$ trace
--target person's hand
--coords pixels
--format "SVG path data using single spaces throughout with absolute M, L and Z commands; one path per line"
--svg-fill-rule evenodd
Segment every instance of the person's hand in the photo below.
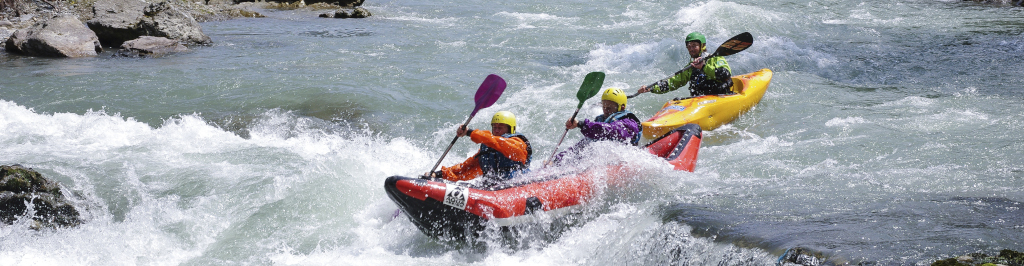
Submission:
M 436 171 L 434 172 L 427 172 L 422 175 L 421 178 L 422 179 L 441 178 L 441 171 Z
M 574 119 L 569 119 L 571 120 L 567 120 L 565 125 L 567 130 L 569 130 L 574 129 L 578 127 L 578 121 Z
M 645 86 L 641 86 L 640 89 L 639 88 L 637 92 L 638 94 L 643 93 L 650 92 L 650 89 Z
M 696 69 L 702 69 L 705 64 L 706 63 L 704 59 L 700 57 L 697 57 L 692 63 L 691 61 L 691 66 Z
M 467 127 L 466 125 L 463 125 L 459 127 L 457 131 L 457 137 L 462 137 L 468 135 L 468 134 L 470 131 Z

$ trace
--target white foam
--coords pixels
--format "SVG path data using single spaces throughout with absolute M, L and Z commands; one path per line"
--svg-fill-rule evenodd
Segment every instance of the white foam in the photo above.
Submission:
M 161 264 L 176 265 L 235 244 L 231 241 L 262 242 L 267 240 L 248 238 L 237 231 L 248 226 L 274 226 L 270 224 L 251 224 L 253 218 L 268 213 L 304 217 L 300 220 L 286 220 L 288 230 L 316 230 L 307 221 L 321 215 L 321 210 L 308 208 L 273 210 L 283 202 L 293 202 L 315 192 L 323 200 L 361 206 L 370 202 L 389 202 L 378 189 L 388 175 L 410 175 L 430 160 L 422 150 L 403 138 L 383 139 L 362 131 L 326 133 L 309 118 L 298 117 L 286 112 L 269 112 L 251 129 L 252 139 L 247 139 L 210 125 L 198 115 L 187 115 L 166 120 L 158 129 L 128 118 L 102 112 L 39 114 L 8 101 L 0 100 L 0 125 L 7 129 L 0 133 L 0 145 L 26 151 L 4 155 L 3 164 L 18 163 L 42 170 L 52 178 L 60 180 L 84 197 L 86 222 L 78 228 L 36 233 L 24 226 L 9 226 L 0 231 L 5 240 L 0 248 L 0 263 L 46 265 L 117 264 Z M 324 188 L 322 182 L 343 186 Z
M 838 127 L 836 126 L 846 127 L 851 125 L 858 124 L 867 123 L 867 120 L 862 117 L 848 117 L 846 118 L 835 118 L 831 119 L 824 124 L 828 127 Z
M 930 99 L 918 96 L 909 96 L 904 98 L 894 101 L 881 104 L 880 106 L 885 107 L 905 107 L 907 106 L 923 108 L 932 106 L 936 102 L 934 99 Z
M 453 25 L 459 22 L 458 18 L 449 17 L 445 18 L 429 18 L 418 14 L 412 13 L 412 14 L 396 16 L 385 18 L 387 19 L 401 21 L 407 21 L 421 23 L 441 24 L 446 25 Z
M 544 13 L 532 13 L 510 12 L 503 11 L 495 14 L 497 16 L 510 18 L 514 20 L 516 25 L 516 29 L 528 29 L 541 28 L 562 27 L 566 27 L 570 28 L 579 27 L 575 22 L 579 20 L 578 18 L 566 18 Z
M 784 16 L 777 12 L 755 6 L 749 6 L 731 2 L 713 1 L 699 2 L 681 9 L 675 13 L 675 20 L 671 22 L 673 27 L 682 27 L 683 32 L 701 32 L 710 39 L 727 39 L 739 32 L 735 27 L 739 26 L 772 24 L 776 21 L 784 21 Z
M 628 44 L 618 44 L 610 45 L 600 44 L 593 50 L 588 53 L 588 62 L 580 68 L 590 69 L 603 69 L 606 74 L 610 74 L 626 72 L 639 68 L 644 65 L 648 65 L 656 59 L 662 51 L 673 44 L 664 42 L 656 43 Z

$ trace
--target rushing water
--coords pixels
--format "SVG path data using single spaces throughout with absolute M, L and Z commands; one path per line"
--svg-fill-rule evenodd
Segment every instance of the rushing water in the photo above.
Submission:
M 837 262 L 925 265 L 938 258 L 979 251 L 993 253 L 1004 248 L 1024 250 L 1024 31 L 1024 9 L 955 1 L 551 1 L 392 1 L 365 3 L 374 16 L 366 19 L 320 19 L 314 11 L 267 11 L 268 18 L 203 23 L 214 45 L 157 59 L 110 58 L 46 59 L 0 54 L 0 164 L 23 164 L 65 184 L 88 221 L 78 228 L 32 231 L 23 219 L 12 226 L 0 226 L 0 265 L 219 265 L 228 264 L 333 265 L 622 265 L 772 265 L 784 249 L 800 246 L 823 253 Z M 707 132 L 695 173 L 679 172 L 635 150 L 610 145 L 594 153 L 611 160 L 628 158 L 642 173 L 640 185 L 607 194 L 578 215 L 509 246 L 507 239 L 484 239 L 484 246 L 468 246 L 427 238 L 404 217 L 392 219 L 395 208 L 381 188 L 387 175 L 416 175 L 430 168 L 473 107 L 472 95 L 488 73 L 499 74 L 510 84 L 501 99 L 472 120 L 471 127 L 485 128 L 490 115 L 499 110 L 513 111 L 536 149 L 535 164 L 551 153 L 576 102 L 575 93 L 586 72 L 605 71 L 605 87 L 636 88 L 671 74 L 685 65 L 683 37 L 692 30 L 706 33 L 711 48 L 745 30 L 756 36 L 753 47 L 727 58 L 736 75 L 769 67 L 776 75 L 758 107 L 728 126 Z M 686 94 L 681 90 L 672 95 L 645 94 L 631 101 L 630 109 L 647 119 L 669 98 Z M 443 162 L 449 166 L 472 154 L 477 147 L 462 139 Z M 589 118 L 601 112 L 596 100 L 588 101 L 580 115 Z M 573 131 L 566 144 L 581 137 Z

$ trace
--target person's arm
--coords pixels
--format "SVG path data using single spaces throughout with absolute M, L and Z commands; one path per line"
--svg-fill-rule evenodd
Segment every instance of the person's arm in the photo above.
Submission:
M 656 94 L 663 94 L 668 92 L 673 91 L 687 84 L 690 78 L 692 68 L 688 68 L 677 72 L 670 77 L 656 82 L 651 84 L 643 87 L 647 90 Z
M 582 134 L 588 138 L 606 140 L 630 140 L 639 130 L 639 124 L 635 121 L 631 119 L 623 119 L 608 123 L 586 120 L 578 124 Z
M 490 131 L 482 130 L 474 130 L 469 134 L 472 142 L 483 144 L 500 152 L 506 157 L 512 160 L 525 163 L 528 157 L 527 145 L 523 140 L 514 137 L 510 138 L 507 138 L 499 136 L 493 136 Z
M 482 175 L 482 170 L 476 157 L 476 154 L 463 162 L 449 167 L 441 167 L 441 171 L 444 179 L 451 181 L 458 181 L 471 180 Z

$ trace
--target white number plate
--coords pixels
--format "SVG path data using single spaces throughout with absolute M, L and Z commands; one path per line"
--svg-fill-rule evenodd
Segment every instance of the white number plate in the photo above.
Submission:
M 446 190 L 443 202 L 444 204 L 460 209 L 464 210 L 467 205 L 469 196 L 469 192 L 467 188 L 459 186 L 452 184 L 446 184 Z

